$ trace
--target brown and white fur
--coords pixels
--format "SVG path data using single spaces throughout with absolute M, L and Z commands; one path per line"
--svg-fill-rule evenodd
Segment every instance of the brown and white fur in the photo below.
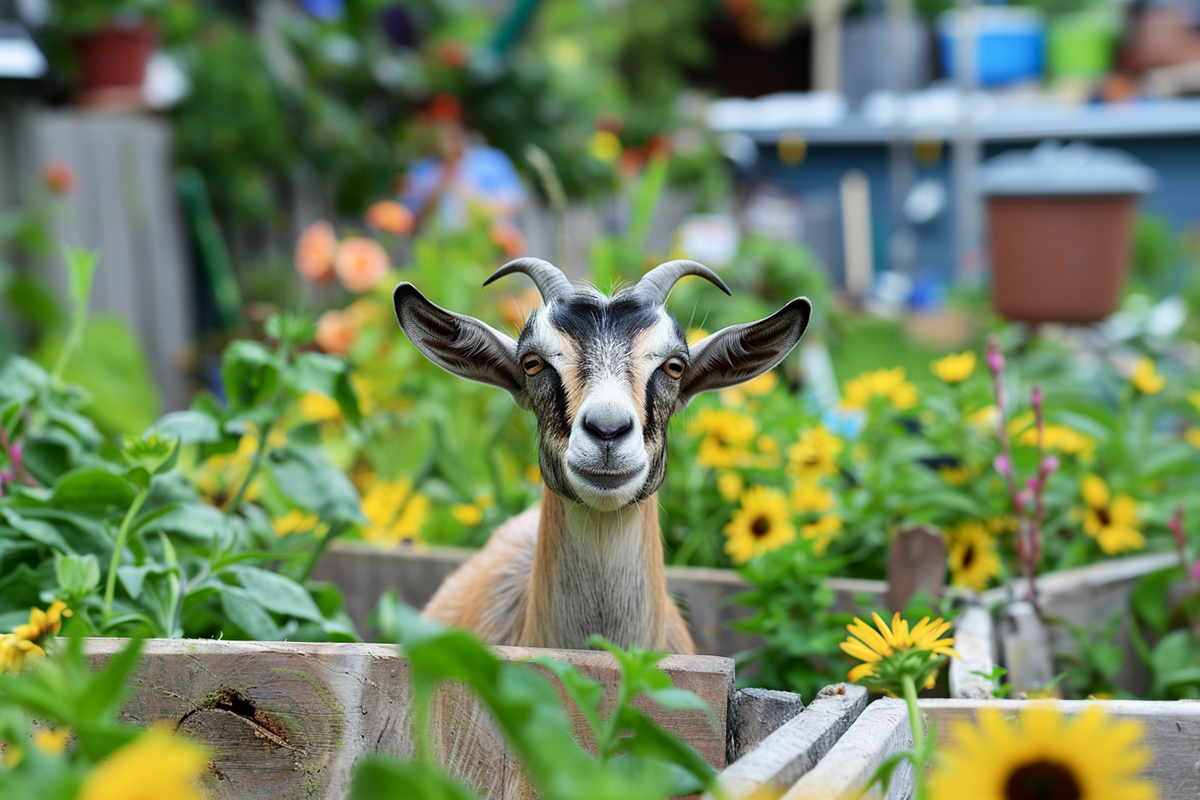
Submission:
M 427 617 L 474 631 L 492 644 L 582 649 L 596 633 L 623 647 L 638 646 L 678 653 L 695 652 L 687 626 L 667 591 L 656 496 L 665 474 L 667 421 L 697 394 L 746 381 L 777 365 L 799 341 L 812 311 L 807 298 L 797 298 L 766 320 L 726 328 L 689 347 L 681 327 L 662 304 L 672 284 L 683 275 L 701 275 L 729 293 L 718 276 L 696 262 L 674 261 L 655 268 L 637 284 L 608 297 L 592 287 L 575 287 L 553 266 L 537 259 L 520 259 L 502 268 L 487 282 L 516 271 L 530 275 L 543 297 L 544 305 L 530 317 L 517 341 L 475 319 L 436 307 L 407 282 L 396 287 L 394 302 L 400 327 L 421 352 L 451 373 L 507 389 L 520 406 L 534 411 L 538 424 L 540 466 L 545 484 L 541 504 L 501 524 L 484 548 L 444 582 L 424 610 Z

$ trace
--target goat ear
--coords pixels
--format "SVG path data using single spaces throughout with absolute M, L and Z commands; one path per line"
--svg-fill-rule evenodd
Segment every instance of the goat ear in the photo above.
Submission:
M 393 297 L 395 311 L 400 327 L 416 348 L 431 361 L 454 375 L 505 389 L 519 405 L 525 408 L 524 375 L 518 368 L 516 361 L 516 342 L 505 334 L 472 317 L 451 312 L 432 303 L 410 283 L 404 282 L 396 286 Z
M 685 407 L 697 394 L 729 387 L 757 377 L 780 363 L 799 341 L 809 322 L 812 308 L 808 298 L 801 297 L 790 302 L 779 311 L 763 320 L 727 327 L 690 346 L 691 362 L 681 381 L 678 409 Z

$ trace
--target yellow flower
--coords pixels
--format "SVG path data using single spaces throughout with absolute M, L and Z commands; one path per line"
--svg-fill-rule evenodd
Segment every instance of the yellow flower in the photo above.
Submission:
M 685 339 L 689 346 L 698 342 L 707 337 L 710 334 L 702 328 L 698 327 L 693 327 L 686 330 Z
M 966 421 L 971 427 L 982 429 L 994 429 L 998 412 L 996 405 L 988 405 L 974 412 L 969 413 L 966 417 Z
M 292 509 L 282 517 L 274 518 L 271 523 L 273 529 L 277 536 L 281 537 L 293 534 L 304 534 L 317 531 L 321 527 L 319 518 L 314 514 L 307 514 L 297 509 Z
M 524 473 L 526 479 L 529 483 L 538 484 L 542 482 L 540 467 L 535 464 L 526 467 Z
M 967 483 L 971 474 L 967 468 L 961 465 L 951 466 L 947 465 L 939 468 L 938 473 L 946 483 L 952 486 L 961 486 Z
M 1107 484 L 1096 475 L 1087 475 L 1081 481 L 1081 493 L 1086 505 L 1083 527 L 1086 534 L 1097 539 L 1103 553 L 1111 555 L 1144 547 L 1144 538 L 1138 529 L 1140 522 L 1134 499 L 1124 493 L 1111 498 Z
M 196 783 L 206 765 L 207 755 L 203 749 L 181 737 L 172 736 L 165 728 L 153 729 L 117 750 L 88 774 L 78 795 L 79 800 L 203 800 L 203 796 L 197 789 Z
M 740 507 L 723 530 L 727 538 L 725 549 L 736 563 L 741 564 L 766 552 L 777 549 L 794 540 L 795 532 L 788 512 L 786 499 L 781 491 L 766 487 L 752 487 L 743 494 Z
M 906 410 L 916 405 L 918 398 L 916 386 L 907 380 L 905 371 L 901 366 L 862 374 L 848 381 L 845 387 L 843 406 L 849 409 L 866 408 L 874 397 L 885 397 L 893 407 L 899 410 Z
M 18 767 L 22 761 L 24 756 L 24 750 L 18 743 L 9 743 L 2 754 L 0 754 L 0 767 L 11 769 Z
M 876 612 L 871 615 L 879 631 L 874 629 L 857 617 L 846 627 L 851 635 L 840 646 L 842 650 L 852 657 L 864 662 L 852 669 L 848 675 L 848 680 L 855 682 L 864 677 L 877 675 L 876 668 L 883 659 L 894 654 L 917 650 L 931 650 L 930 659 L 944 655 L 960 657 L 952 648 L 954 638 L 940 639 L 941 635 L 950 629 L 951 623 L 945 622 L 940 618 L 932 622 L 926 616 L 910 630 L 908 622 L 895 613 L 890 627 Z
M 1190 391 L 1187 396 L 1188 401 L 1195 407 L 1197 411 L 1200 411 L 1200 391 Z
M 799 482 L 793 489 L 790 497 L 792 510 L 798 513 L 807 513 L 811 512 L 822 513 L 831 510 L 836 502 L 832 491 L 814 482 Z
M 798 442 L 788 449 L 789 464 L 788 469 L 789 476 L 802 482 L 813 482 L 823 475 L 834 475 L 838 472 L 837 456 L 844 448 L 844 443 L 840 438 L 834 435 L 823 425 L 818 425 L 801 436 Z
M 748 396 L 755 397 L 765 396 L 774 390 L 780 381 L 777 371 L 771 370 L 742 384 L 719 391 L 719 397 L 722 403 L 729 406 L 739 406 L 744 405 Z
M 944 382 L 950 384 L 960 383 L 971 377 L 975 368 L 977 357 L 973 351 L 967 351 L 962 353 L 949 355 L 932 363 L 931 368 L 935 375 Z
M 50 755 L 58 755 L 64 752 L 67 740 L 71 732 L 69 728 L 64 727 L 57 730 L 46 728 L 39 728 L 33 732 L 32 739 L 35 747 Z
M 1001 562 L 997 552 L 995 539 L 983 524 L 976 522 L 966 522 L 952 528 L 947 532 L 948 558 L 952 584 L 982 591 L 991 579 L 999 576 L 1001 572 Z
M 588 142 L 588 150 L 591 156 L 597 160 L 606 163 L 612 163 L 619 157 L 622 151 L 622 145 L 618 136 L 611 131 L 599 130 L 593 133 Z
M 1043 427 L 1043 446 L 1045 450 L 1058 452 L 1069 455 L 1077 455 L 1084 461 L 1090 461 L 1095 449 L 1095 440 L 1091 437 L 1081 433 L 1065 425 L 1048 424 Z M 1023 431 L 1016 440 L 1017 444 L 1025 446 L 1036 447 L 1037 443 L 1037 429 L 1032 427 Z
M 753 459 L 749 449 L 757 434 L 757 424 L 752 417 L 732 410 L 707 408 L 700 411 L 688 427 L 688 434 L 703 436 L 697 458 L 698 465 L 707 468 L 728 468 L 749 466 Z
M 1019 725 L 1008 722 L 998 708 L 980 708 L 976 725 L 966 720 L 953 720 L 950 741 L 954 743 L 932 776 L 930 786 L 932 800 L 1012 800 L 1016 798 L 1074 798 L 1078 800 L 1153 800 L 1158 796 L 1154 785 L 1137 774 L 1151 762 L 1151 752 L 1141 744 L 1142 726 L 1137 720 L 1107 718 L 1099 706 L 1092 705 L 1073 718 L 1066 718 L 1049 703 L 1034 703 L 1021 710 Z
M 1153 362 L 1149 358 L 1143 357 L 1138 360 L 1130 379 L 1137 390 L 1142 393 L 1148 395 L 1157 394 L 1164 389 L 1166 382 L 1164 378 L 1156 372 Z
M 833 538 L 842 531 L 843 523 L 841 516 L 834 514 L 827 514 L 814 522 L 806 523 L 801 526 L 801 535 L 803 539 L 813 540 L 813 552 L 819 556 L 823 556 Z
M 466 504 L 457 504 L 451 507 L 451 513 L 460 524 L 470 527 L 477 525 L 483 520 L 483 509 L 475 503 L 468 503 Z
M 741 475 L 735 472 L 727 471 L 723 471 L 717 474 L 717 486 L 718 492 L 726 502 L 735 502 L 742 493 L 744 489 L 744 481 Z
M 337 422 L 342 419 L 341 409 L 337 401 L 319 392 L 306 392 L 300 396 L 298 402 L 301 415 L 305 421 L 312 423 Z
M 392 481 L 377 481 L 368 490 L 362 501 L 362 509 L 369 523 L 363 534 L 365 540 L 394 544 L 406 539 L 415 539 L 419 536 L 429 509 L 429 499 L 421 493 L 414 491 L 411 480 L 406 478 Z
M 1186 442 L 1196 448 L 1200 449 L 1200 427 L 1193 426 L 1187 429 L 1184 434 L 1184 438 Z
M 987 530 L 994 536 L 998 536 L 1004 533 L 1014 533 L 1018 530 L 1019 524 L 1015 516 L 1007 515 L 999 515 L 989 519 L 986 523 Z
M 46 637 L 57 634 L 61 630 L 62 618 L 73 615 L 62 600 L 55 600 L 45 611 L 36 607 L 31 609 L 28 623 L 16 626 L 11 633 L 0 634 L 0 671 L 20 670 L 28 656 L 45 656 L 44 646 Z

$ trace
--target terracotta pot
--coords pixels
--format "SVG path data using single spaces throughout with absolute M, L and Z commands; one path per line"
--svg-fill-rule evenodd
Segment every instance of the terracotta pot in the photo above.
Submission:
M 76 49 L 79 56 L 81 79 L 78 101 L 82 104 L 136 106 L 143 105 L 141 89 L 145 76 L 147 63 L 155 45 L 154 30 L 147 22 L 131 26 L 108 25 L 77 41 Z
M 1077 323 L 1099 321 L 1116 310 L 1128 268 L 1138 199 L 1135 195 L 1090 197 L 992 197 L 987 204 L 993 267 L 993 294 L 996 310 L 1009 319 L 1033 322 L 1060 322 Z

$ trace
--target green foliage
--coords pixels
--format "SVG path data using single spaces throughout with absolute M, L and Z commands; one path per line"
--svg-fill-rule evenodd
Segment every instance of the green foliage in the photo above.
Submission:
M 542 798 L 549 800 L 600 800 L 607 798 L 662 798 L 686 795 L 712 787 L 716 773 L 691 747 L 650 721 L 632 702 L 640 694 L 668 709 L 711 710 L 693 694 L 673 687 L 667 675 L 655 666 L 662 656 L 637 647 L 627 652 L 599 639 L 593 643 L 613 653 L 621 676 L 614 705 L 601 717 L 604 693 L 599 682 L 583 676 L 572 667 L 541 656 L 533 661 L 557 678 L 592 729 L 597 741 L 597 756 L 587 755 L 574 740 L 572 723 L 550 680 L 529 665 L 502 663 L 477 637 L 464 631 L 447 628 L 419 617 L 416 611 L 385 596 L 376 615 L 385 622 L 384 633 L 396 635 L 411 666 L 419 758 L 418 764 L 395 764 L 373 759 L 356 781 L 351 798 L 366 800 L 384 779 L 411 780 L 424 797 L 457 798 L 470 796 L 463 787 L 437 774 L 428 737 L 429 704 L 436 684 L 446 678 L 461 681 L 481 699 Z

